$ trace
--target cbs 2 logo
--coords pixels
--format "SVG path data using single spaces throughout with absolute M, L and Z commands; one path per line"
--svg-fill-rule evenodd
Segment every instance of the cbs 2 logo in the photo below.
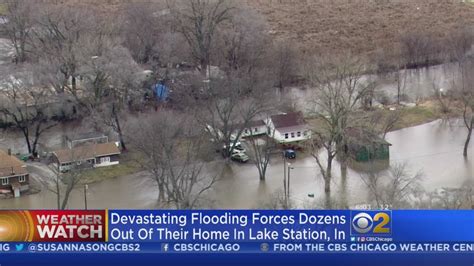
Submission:
M 391 212 L 360 212 L 352 216 L 352 228 L 355 232 L 353 233 L 360 234 L 391 234 Z

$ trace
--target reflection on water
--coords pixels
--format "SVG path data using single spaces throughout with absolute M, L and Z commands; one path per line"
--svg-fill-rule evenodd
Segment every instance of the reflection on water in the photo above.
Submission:
M 450 187 L 455 188 L 463 186 L 474 185 L 474 168 L 473 164 L 474 148 L 471 141 L 470 156 L 467 160 L 462 157 L 462 148 L 467 133 L 460 121 L 448 123 L 439 120 L 426 124 L 400 130 L 387 134 L 387 139 L 391 144 L 390 164 L 405 162 L 409 164 L 410 170 L 414 173 L 422 170 L 424 174 L 421 184 L 423 188 L 429 191 L 444 187 Z M 232 164 L 224 169 L 224 173 L 210 194 L 214 208 L 261 208 L 275 192 L 282 189 L 283 183 L 283 167 L 281 158 L 273 158 L 270 163 L 267 174 L 267 179 L 263 183 L 259 179 L 257 169 L 251 163 L 245 164 Z M 90 185 L 88 195 L 88 208 L 156 208 L 157 190 L 153 182 L 142 173 L 130 176 L 111 179 L 100 183 Z M 300 156 L 292 162 L 291 179 L 291 192 L 292 200 L 300 206 L 318 206 L 324 198 L 324 182 L 320 176 L 314 160 L 311 156 Z M 338 207 L 344 207 L 367 202 L 368 192 L 361 180 L 359 172 L 365 170 L 359 166 L 343 168 L 335 161 L 333 169 L 332 191 L 331 195 L 338 203 Z M 0 200 L 0 209 L 26 209 L 55 208 L 55 195 L 50 192 L 44 190 L 40 193 L 14 199 Z M 82 188 L 72 193 L 69 208 L 84 208 Z M 310 198 L 307 194 L 314 194 L 315 198 Z
M 405 77 L 404 85 L 401 89 L 401 94 L 406 96 L 402 100 L 413 103 L 419 99 L 430 97 L 441 89 L 445 92 L 450 89 L 453 83 L 458 77 L 458 65 L 449 63 L 418 69 L 400 70 L 401 78 Z M 310 113 L 315 111 L 316 106 L 311 103 L 311 99 L 315 99 L 315 92 L 310 88 L 303 89 L 295 87 L 288 90 L 286 97 L 290 97 L 294 102 L 294 106 L 303 112 Z M 394 79 L 394 75 L 387 74 L 382 76 L 372 75 L 365 75 L 360 79 L 361 83 L 368 81 L 374 81 L 377 85 L 377 92 L 385 94 L 394 102 L 396 98 L 398 89 L 397 83 Z

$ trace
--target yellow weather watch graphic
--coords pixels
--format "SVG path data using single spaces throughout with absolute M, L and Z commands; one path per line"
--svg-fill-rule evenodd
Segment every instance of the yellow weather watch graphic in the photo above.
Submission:
M 5 242 L 23 242 L 32 241 L 34 232 L 34 226 L 32 218 L 28 211 L 0 211 L 0 241 Z

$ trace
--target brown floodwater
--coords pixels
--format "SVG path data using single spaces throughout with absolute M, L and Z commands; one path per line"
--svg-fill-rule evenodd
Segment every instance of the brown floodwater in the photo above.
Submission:
M 463 144 L 466 136 L 466 131 L 460 121 L 452 121 L 448 123 L 440 120 L 429 123 L 392 132 L 387 135 L 387 140 L 392 144 L 390 158 L 390 164 L 407 162 L 410 170 L 414 173 L 422 170 L 424 174 L 421 184 L 425 190 L 430 191 L 445 187 L 455 188 L 474 185 L 474 146 L 471 141 L 469 159 L 464 159 L 462 155 Z M 214 187 L 208 194 L 206 205 L 212 208 L 263 208 L 267 206 L 267 202 L 283 187 L 283 166 L 281 158 L 273 158 L 270 164 L 265 182 L 260 182 L 257 170 L 253 164 L 239 164 L 233 163 L 224 169 L 224 173 Z M 143 173 L 111 179 L 102 182 L 89 185 L 87 196 L 89 208 L 99 209 L 156 208 L 157 190 L 152 181 Z M 298 158 L 291 163 L 291 198 L 300 207 L 310 207 L 321 206 L 324 194 L 323 189 L 324 185 L 313 158 L 299 154 Z M 336 161 L 334 165 L 334 177 L 332 183 L 332 196 L 338 201 L 350 206 L 367 202 L 367 190 L 361 181 L 360 172 L 349 167 L 346 179 L 341 179 L 340 167 Z M 54 209 L 56 205 L 56 198 L 54 193 L 44 189 L 39 193 L 18 198 L 0 200 L 0 209 Z M 83 188 L 78 188 L 72 194 L 69 204 L 69 208 L 76 209 L 84 208 L 84 199 Z M 314 198 L 310 198 L 307 194 L 314 194 Z

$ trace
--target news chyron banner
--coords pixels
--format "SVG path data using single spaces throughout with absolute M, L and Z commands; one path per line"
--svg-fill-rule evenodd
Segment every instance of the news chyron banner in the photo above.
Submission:
M 283 211 L 263 210 L 193 210 L 186 211 L 160 210 L 105 210 L 77 211 L 28 211 L 0 211 L 0 253 L 252 253 L 334 253 L 415 254 L 474 254 L 474 212 L 470 211 L 384 210 L 287 210 Z

